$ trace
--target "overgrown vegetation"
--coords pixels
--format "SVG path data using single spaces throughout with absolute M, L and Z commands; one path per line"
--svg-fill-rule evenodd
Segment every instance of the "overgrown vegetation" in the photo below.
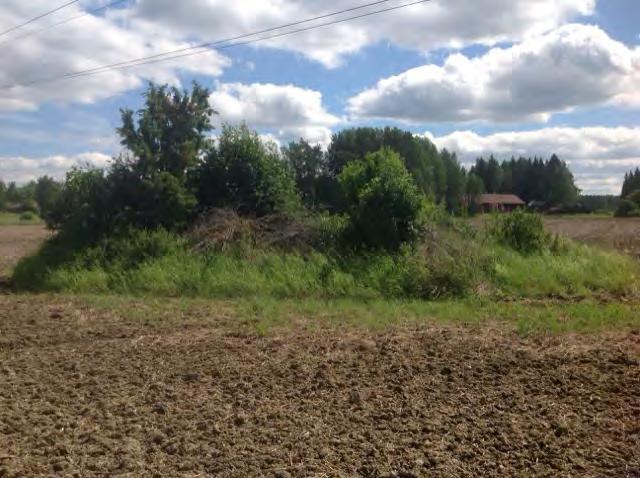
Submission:
M 214 141 L 210 136 L 212 111 L 207 103 L 208 91 L 196 85 L 190 93 L 152 85 L 146 93 L 144 108 L 136 114 L 125 109 L 118 132 L 126 149 L 106 170 L 88 168 L 71 170 L 61 188 L 42 180 L 40 201 L 47 224 L 58 232 L 35 256 L 22 260 L 14 271 L 13 285 L 22 289 L 95 293 L 109 292 L 146 295 L 208 297 L 265 296 L 303 298 L 364 298 L 529 297 L 611 295 L 636 295 L 639 266 L 630 259 L 581 247 L 546 234 L 539 216 L 523 212 L 495 217 L 490 228 L 475 230 L 453 218 L 450 212 L 461 212 L 472 195 L 485 189 L 480 176 L 467 175 L 453 154 L 438 151 L 428 140 L 394 129 L 359 128 L 338 133 L 326 154 L 305 142 L 291 143 L 281 152 L 245 126 L 225 126 Z M 555 158 L 544 167 L 555 169 Z
M 626 174 L 624 180 L 621 194 L 621 198 L 615 215 L 618 217 L 640 217 L 640 168 L 639 168 Z

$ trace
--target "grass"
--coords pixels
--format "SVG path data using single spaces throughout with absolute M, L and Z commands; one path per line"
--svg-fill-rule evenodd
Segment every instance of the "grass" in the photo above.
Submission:
M 453 325 L 473 328 L 494 325 L 524 336 L 541 334 L 617 332 L 640 328 L 640 308 L 637 303 L 600 303 L 589 300 L 565 303 L 551 301 L 523 302 L 505 302 L 471 299 L 460 299 L 440 301 L 335 299 L 331 300 L 306 299 L 296 300 L 254 296 L 241 300 L 179 299 L 137 298 L 119 295 L 85 295 L 70 299 L 98 309 L 115 312 L 126 319 L 159 327 L 176 323 L 215 326 L 236 331 L 240 330 L 264 335 L 287 332 L 295 329 L 362 328 L 373 330 L 421 325 Z
M 165 232 L 141 232 L 85 249 L 69 248 L 66 242 L 56 239 L 45 244 L 37 255 L 22 260 L 15 269 L 12 281 L 15 288 L 43 292 L 69 292 L 79 294 L 113 293 L 136 296 L 181 297 L 220 299 L 259 296 L 263 297 L 305 299 L 430 299 L 482 297 L 505 299 L 561 297 L 567 299 L 637 297 L 639 293 L 640 264 L 628 257 L 569 242 L 562 244 L 556 252 L 548 250 L 533 254 L 521 254 L 487 239 L 466 238 L 453 231 L 439 233 L 436 249 L 407 250 L 397 255 L 367 253 L 335 255 L 317 252 L 303 254 L 251 248 L 228 252 L 195 253 L 184 239 Z
M 0 212 L 0 226 L 15 225 L 38 225 L 43 224 L 42 220 L 39 216 L 35 215 L 28 219 L 22 218 L 22 215 L 17 213 L 4 212 Z

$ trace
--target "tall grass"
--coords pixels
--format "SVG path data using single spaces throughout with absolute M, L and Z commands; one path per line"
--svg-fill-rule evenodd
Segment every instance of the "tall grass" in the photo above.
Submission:
M 638 294 L 639 266 L 633 259 L 571 243 L 559 250 L 523 255 L 486 238 L 473 237 L 463 232 L 447 229 L 439 233 L 431 245 L 402 251 L 398 254 L 374 253 L 362 254 L 282 251 L 243 248 L 237 251 L 197 253 L 192 250 L 184 238 L 162 231 L 138 231 L 88 247 L 72 246 L 60 236 L 48 241 L 36 255 L 22 260 L 16 268 L 12 280 L 14 286 L 21 289 L 89 294 L 102 293 L 171 297 L 229 298 L 255 296 L 282 298 L 437 299 L 452 297 L 587 297 L 595 295 L 617 296 Z

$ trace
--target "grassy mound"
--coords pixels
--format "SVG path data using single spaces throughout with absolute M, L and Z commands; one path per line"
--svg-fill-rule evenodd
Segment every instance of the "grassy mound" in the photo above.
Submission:
M 89 246 L 79 246 L 59 235 L 45 243 L 36 255 L 22 260 L 15 269 L 12 281 L 15 288 L 37 291 L 221 298 L 249 296 L 267 296 L 283 298 L 352 298 L 437 299 L 451 297 L 532 298 L 562 297 L 567 298 L 634 296 L 638 294 L 639 265 L 630 258 L 566 241 L 552 241 L 551 245 L 525 254 L 507 246 L 499 238 L 452 224 L 434 227 L 419 246 L 403 249 L 398 253 L 350 251 L 318 247 L 301 249 L 264 246 L 244 236 L 223 248 L 202 250 L 200 241 L 162 231 L 136 231 Z

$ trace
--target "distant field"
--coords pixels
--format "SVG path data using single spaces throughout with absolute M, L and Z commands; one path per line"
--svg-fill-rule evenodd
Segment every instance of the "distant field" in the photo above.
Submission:
M 23 219 L 20 214 L 7 212 L 0 212 L 0 225 L 6 226 L 7 225 L 28 225 L 43 224 L 42 219 L 36 215 L 29 219 Z
M 568 237 L 574 240 L 591 245 L 617 250 L 640 258 L 640 218 L 615 218 L 602 215 L 578 215 L 574 216 L 546 216 L 543 221 L 550 232 Z M 480 216 L 470 220 L 471 224 L 481 225 L 489 218 Z
M 592 218 L 546 217 L 545 224 L 551 232 L 564 235 L 578 241 L 593 245 L 615 249 L 640 258 L 640 218 L 616 218 L 596 217 Z

